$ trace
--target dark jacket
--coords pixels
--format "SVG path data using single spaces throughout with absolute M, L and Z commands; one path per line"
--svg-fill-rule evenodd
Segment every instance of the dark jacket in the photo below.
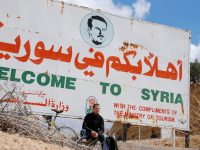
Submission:
M 102 115 L 95 115 L 94 113 L 90 113 L 86 115 L 84 119 L 84 121 L 82 126 L 83 130 L 84 128 L 88 134 L 89 135 L 90 135 L 92 130 L 97 132 L 99 134 L 103 134 L 104 130 L 104 119 L 100 116 Z

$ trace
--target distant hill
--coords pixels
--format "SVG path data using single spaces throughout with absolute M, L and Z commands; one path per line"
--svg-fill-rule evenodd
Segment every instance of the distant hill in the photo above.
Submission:
M 191 83 L 190 90 L 190 133 L 194 135 L 200 135 L 200 83 L 193 83 L 192 85 Z

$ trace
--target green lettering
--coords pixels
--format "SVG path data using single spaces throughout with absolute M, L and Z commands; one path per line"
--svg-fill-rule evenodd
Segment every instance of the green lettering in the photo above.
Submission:
M 76 78 L 68 77 L 66 79 L 66 87 L 64 88 L 75 90 L 75 84 Z
M 156 99 L 159 93 L 159 91 L 157 90 L 153 91 L 155 90 L 151 90 L 151 92 L 153 96 L 153 101 L 156 101 Z
M 51 86 L 53 87 L 57 86 L 55 87 L 59 87 L 64 88 L 65 78 L 64 76 L 60 76 L 59 80 L 58 80 L 56 75 L 52 75 Z
M 101 82 L 100 81 L 100 85 L 102 85 L 102 94 L 106 94 L 106 87 L 109 86 L 109 83 Z
M 177 94 L 175 101 L 175 104 L 179 104 L 177 103 L 183 104 L 183 103 L 182 99 L 181 94 Z
M 112 84 L 110 88 L 112 94 L 116 96 L 118 96 L 121 92 L 121 86 L 117 84 Z M 114 88 L 115 89 L 117 89 L 117 91 L 115 92 Z
M 144 100 L 149 100 L 150 98 L 150 94 L 149 96 L 150 91 L 148 89 L 144 88 L 143 90 L 142 88 L 142 94 L 144 94 L 140 97 Z
M 170 103 L 174 103 L 174 93 L 170 93 Z
M 49 78 L 48 74 L 44 73 L 40 73 L 37 77 L 37 81 L 39 85 L 43 86 L 47 86 L 48 85 L 50 81 L 50 76 Z M 45 80 L 42 80 L 43 79 Z
M 29 71 L 24 71 L 22 74 L 22 81 L 27 84 L 32 84 L 34 81 L 35 80 L 30 78 L 31 77 L 35 77 L 35 74 L 33 72 Z M 27 77 L 29 74 L 30 76 L 28 80 Z
M 10 80 L 16 82 L 20 82 L 20 79 L 18 78 L 16 78 L 16 69 L 11 69 L 11 75 Z
M 169 102 L 169 93 L 164 91 L 161 91 L 161 100 L 159 101 L 164 102 L 165 102 L 165 99 L 168 104 Z
M 0 67 L 0 80 L 8 80 L 7 74 L 8 76 L 8 70 L 9 72 L 10 68 L 2 67 Z

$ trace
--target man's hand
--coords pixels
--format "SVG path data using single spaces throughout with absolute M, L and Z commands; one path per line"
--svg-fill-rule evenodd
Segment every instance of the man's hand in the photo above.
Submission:
M 91 131 L 91 135 L 93 138 L 97 138 L 98 137 L 98 133 L 94 131 Z

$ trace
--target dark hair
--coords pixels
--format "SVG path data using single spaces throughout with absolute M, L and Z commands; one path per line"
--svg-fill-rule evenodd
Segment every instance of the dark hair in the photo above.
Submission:
M 96 106 L 100 106 L 101 105 L 97 103 L 93 105 L 93 109 L 95 109 Z
M 99 16 L 95 15 L 97 16 L 91 16 L 93 17 L 89 18 L 87 23 L 89 28 L 91 29 L 92 27 L 92 23 L 93 19 L 94 19 L 104 22 L 106 25 L 107 27 L 107 23 L 103 17 Z

